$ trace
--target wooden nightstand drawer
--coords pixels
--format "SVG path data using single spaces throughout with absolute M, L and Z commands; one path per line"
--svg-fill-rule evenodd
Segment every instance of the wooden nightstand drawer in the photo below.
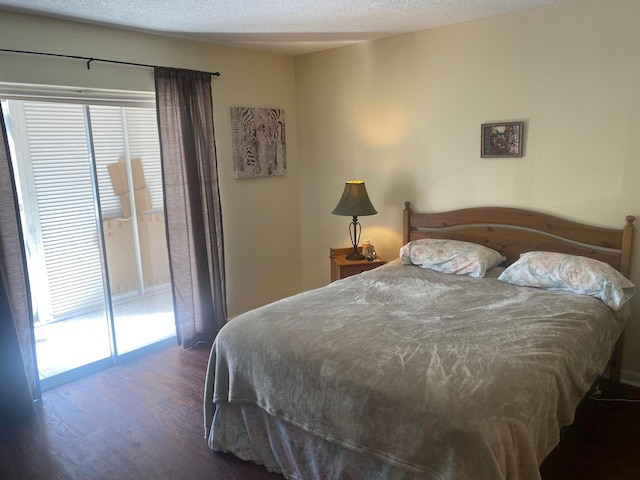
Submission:
M 385 264 L 387 261 L 378 256 L 375 261 L 360 260 L 354 261 L 346 260 L 345 256 L 351 252 L 353 248 L 330 248 L 331 270 L 331 282 L 361 273 L 365 271 L 371 270 Z
M 365 271 L 371 270 L 379 266 L 378 262 L 374 263 L 375 262 L 367 262 L 367 264 L 361 265 L 346 265 L 341 268 L 341 273 L 340 278 L 343 278 L 361 273 Z

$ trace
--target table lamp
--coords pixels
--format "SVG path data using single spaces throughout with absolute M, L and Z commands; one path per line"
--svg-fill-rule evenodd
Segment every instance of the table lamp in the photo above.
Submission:
M 352 221 L 349 226 L 350 239 L 354 250 L 346 256 L 346 260 L 362 260 L 366 257 L 357 251 L 360 238 L 361 226 L 358 220 L 358 216 L 362 216 L 373 215 L 377 213 L 370 200 L 366 190 L 364 181 L 356 180 L 351 180 L 346 182 L 342 196 L 337 205 L 332 212 L 332 214 L 352 217 Z

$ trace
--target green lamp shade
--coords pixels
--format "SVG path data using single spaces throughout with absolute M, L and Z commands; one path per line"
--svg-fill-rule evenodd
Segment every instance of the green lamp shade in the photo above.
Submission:
M 338 215 L 355 217 L 373 215 L 377 213 L 370 200 L 367 193 L 364 181 L 354 180 L 346 182 L 342 196 L 337 205 L 332 212 L 332 214 Z

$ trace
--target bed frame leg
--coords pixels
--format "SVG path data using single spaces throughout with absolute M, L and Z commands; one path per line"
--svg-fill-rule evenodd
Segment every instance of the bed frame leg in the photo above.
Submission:
M 624 341 L 624 331 L 618 339 L 615 346 L 613 357 L 610 370 L 610 381 L 613 383 L 620 383 L 621 371 L 622 357 Z

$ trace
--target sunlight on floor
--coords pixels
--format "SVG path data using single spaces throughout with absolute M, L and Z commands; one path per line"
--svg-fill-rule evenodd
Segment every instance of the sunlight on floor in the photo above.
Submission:
M 62 321 L 52 322 L 35 328 L 37 360 L 41 379 L 55 375 L 111 356 L 110 333 L 105 311 L 97 311 Z M 118 353 L 123 354 L 173 336 L 175 335 L 174 313 L 171 292 L 168 286 L 143 296 L 120 298 L 114 297 L 114 320 Z

